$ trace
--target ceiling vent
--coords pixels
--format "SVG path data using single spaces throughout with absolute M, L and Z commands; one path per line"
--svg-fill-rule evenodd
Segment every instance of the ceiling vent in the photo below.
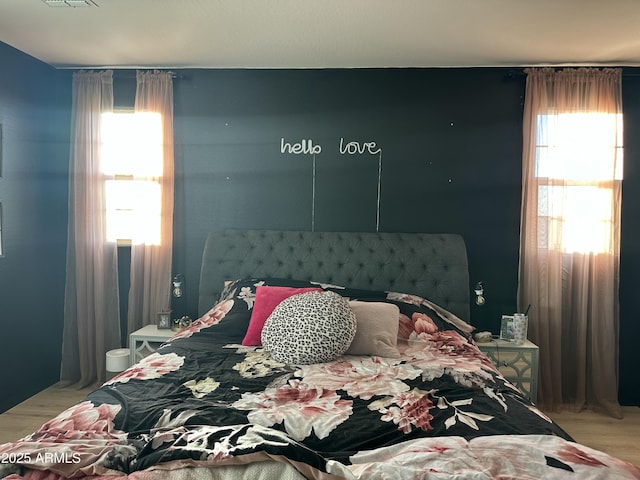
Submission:
M 85 7 L 98 6 L 93 0 L 42 0 L 46 5 L 53 7 L 70 7 L 74 8 L 79 7 Z

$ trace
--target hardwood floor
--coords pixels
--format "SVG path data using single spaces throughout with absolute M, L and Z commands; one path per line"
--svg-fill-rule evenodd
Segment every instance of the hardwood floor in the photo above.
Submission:
M 0 415 L 0 444 L 17 440 L 37 430 L 42 424 L 67 408 L 83 399 L 83 398 L 95 388 L 78 389 L 74 388 L 62 388 L 57 385 L 53 385 L 8 410 Z
M 547 413 L 555 421 L 579 443 L 607 453 L 640 466 L 640 449 L 638 445 L 640 441 L 640 407 L 627 406 L 623 408 L 624 419 L 617 419 L 587 410 L 579 412 L 564 411 L 559 413 Z
M 605 452 L 640 466 L 640 449 L 637 445 L 640 441 L 640 407 L 623 407 L 624 419 L 619 420 L 589 411 L 577 413 L 567 411 L 548 414 L 578 442 L 588 446 Z M 78 389 L 64 388 L 53 385 L 0 415 L 0 444 L 16 440 L 33 432 L 49 419 L 86 396 L 93 388 Z

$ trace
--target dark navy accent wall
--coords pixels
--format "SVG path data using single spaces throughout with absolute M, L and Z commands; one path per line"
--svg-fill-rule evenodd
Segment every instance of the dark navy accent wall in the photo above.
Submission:
M 640 364 L 640 349 L 638 345 L 640 338 L 640 302 L 638 301 L 640 288 L 640 114 L 640 69 L 625 69 L 626 74 L 623 79 L 624 143 L 624 165 L 622 195 L 620 294 L 620 378 L 619 399 L 622 404 L 640 406 L 640 374 L 637 369 Z
M 0 328 L 2 332 L 2 347 L 0 351 L 0 372 L 3 386 L 0 390 L 0 412 L 59 380 L 61 350 L 66 247 L 69 135 L 71 95 L 71 73 L 54 69 L 0 42 L 0 121 L 3 131 L 3 166 L 0 181 L 0 199 L 3 211 L 3 244 L 4 256 L 0 258 Z
M 261 228 L 341 231 L 446 232 L 463 234 L 468 243 L 472 283 L 484 281 L 488 303 L 482 308 L 474 306 L 471 321 L 480 328 L 496 330 L 501 313 L 514 313 L 517 275 L 521 161 L 522 79 L 514 81 L 504 69 L 376 70 L 247 70 L 215 71 L 183 70 L 175 83 L 176 190 L 174 271 L 187 274 L 189 315 L 195 315 L 200 254 L 207 231 L 219 228 Z

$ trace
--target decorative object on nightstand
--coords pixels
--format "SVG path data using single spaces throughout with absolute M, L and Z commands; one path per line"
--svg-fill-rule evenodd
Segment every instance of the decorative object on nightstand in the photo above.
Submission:
M 164 312 L 157 313 L 157 325 L 158 329 L 170 329 L 171 327 L 171 311 L 162 311 Z
M 174 332 L 178 332 L 183 330 L 189 327 L 192 323 L 192 319 L 188 316 L 182 316 L 181 318 L 173 320 L 171 328 Z
M 148 325 L 130 334 L 129 342 L 130 348 L 130 364 L 133 365 L 145 357 L 156 351 L 158 347 L 173 337 L 176 333 L 169 329 L 159 329 L 157 325 Z
M 514 337 L 513 325 L 514 319 L 514 315 L 502 315 L 501 322 L 500 334 L 499 339 L 506 341 L 513 341 Z
M 526 314 L 519 313 L 515 313 L 513 322 L 514 342 L 518 345 L 524 344 L 527 339 L 528 322 L 528 318 Z
M 492 341 L 484 343 L 477 343 L 478 348 L 486 354 L 498 368 L 501 373 L 507 380 L 513 384 L 532 401 L 536 402 L 537 392 L 539 357 L 539 347 L 527 339 L 523 343 L 518 345 L 511 341 L 507 341 L 502 339 L 496 339 Z
M 484 343 L 492 341 L 492 336 L 491 332 L 485 331 L 481 331 L 474 334 L 474 339 L 477 341 L 475 342 Z

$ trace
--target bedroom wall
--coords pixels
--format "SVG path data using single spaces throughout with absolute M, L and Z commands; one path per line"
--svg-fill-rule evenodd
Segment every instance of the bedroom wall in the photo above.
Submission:
M 620 378 L 619 399 L 622 404 L 640 406 L 640 375 L 637 370 L 640 363 L 640 351 L 638 344 L 640 337 L 640 304 L 637 299 L 640 288 L 640 227 L 640 69 L 625 69 L 623 81 L 624 141 L 625 145 L 624 172 L 622 198 L 622 209 L 620 288 Z
M 343 231 L 450 232 L 463 234 L 468 244 L 472 283 L 483 280 L 488 304 L 473 309 L 472 322 L 481 329 L 497 329 L 501 313 L 515 312 L 519 226 L 522 95 L 525 87 L 521 77 L 514 80 L 505 69 L 406 70 L 286 70 L 181 71 L 175 82 L 176 194 L 175 272 L 186 274 L 188 314 L 196 315 L 198 270 L 203 243 L 208 230 L 222 228 L 259 228 Z
M 62 332 L 63 294 L 64 290 L 67 212 L 69 116 L 71 100 L 70 73 L 58 71 L 0 42 L 0 122 L 3 136 L 2 173 L 0 180 L 0 199 L 3 217 L 3 254 L 0 258 L 0 326 L 2 341 L 0 352 L 0 374 L 2 381 L 0 392 L 0 413 L 6 409 L 58 380 Z

